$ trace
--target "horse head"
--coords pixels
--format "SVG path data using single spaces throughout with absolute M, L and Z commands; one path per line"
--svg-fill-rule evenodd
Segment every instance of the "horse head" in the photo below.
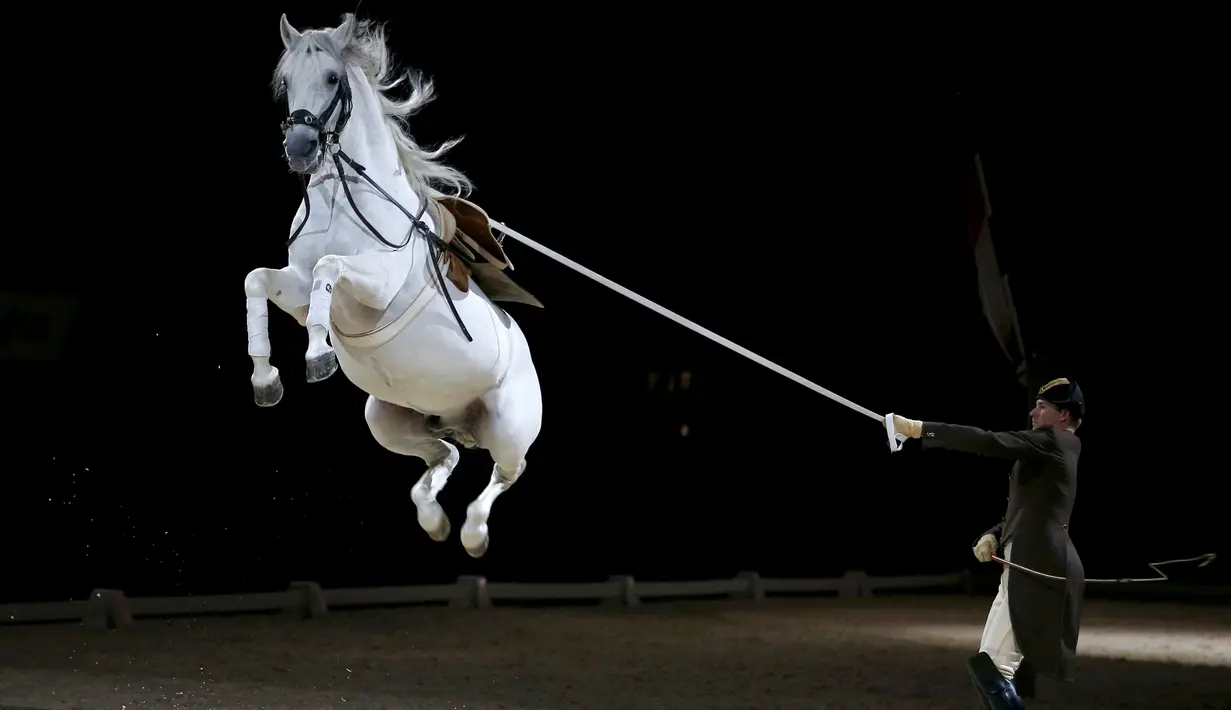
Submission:
M 348 14 L 336 28 L 300 32 L 294 28 L 283 13 L 280 22 L 280 32 L 285 51 L 276 76 L 277 88 L 286 98 L 288 114 L 282 125 L 284 153 L 291 171 L 301 174 L 312 174 L 318 169 L 328 147 L 337 141 L 349 118 L 353 103 L 343 55 L 352 39 L 355 26 L 354 17 Z

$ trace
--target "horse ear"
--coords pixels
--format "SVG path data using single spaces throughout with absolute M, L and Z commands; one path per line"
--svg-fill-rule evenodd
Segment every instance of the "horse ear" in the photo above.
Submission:
M 343 22 L 337 27 L 330 31 L 330 39 L 337 48 L 341 49 L 347 46 L 351 40 L 354 27 L 354 15 L 349 13 L 344 16 Z
M 285 13 L 281 15 L 280 26 L 280 33 L 285 48 L 289 49 L 301 38 L 302 34 L 290 24 Z

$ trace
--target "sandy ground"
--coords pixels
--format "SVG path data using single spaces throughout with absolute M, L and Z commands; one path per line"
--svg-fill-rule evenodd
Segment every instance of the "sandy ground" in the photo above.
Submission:
M 728 601 L 657 603 L 633 610 L 601 607 L 507 608 L 477 611 L 436 608 L 335 612 L 327 619 L 306 622 L 271 616 L 138 621 L 133 628 L 108 632 L 89 631 L 74 625 L 0 627 L 0 707 L 120 709 L 151 708 L 347 708 L 557 710 L 848 708 L 911 710 L 979 709 L 979 703 L 965 675 L 964 660 L 977 643 L 988 600 L 971 598 L 896 598 L 855 600 L 821 599 L 773 600 L 759 607 Z M 1231 616 L 1226 608 L 1092 603 L 1087 605 L 1077 682 L 1065 685 L 1040 677 L 1039 696 L 1029 708 L 1114 708 L 1118 710 L 1224 710 L 1231 706 Z

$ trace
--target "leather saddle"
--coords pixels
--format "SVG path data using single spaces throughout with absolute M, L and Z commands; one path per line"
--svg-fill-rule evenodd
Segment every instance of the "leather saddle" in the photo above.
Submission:
M 449 251 L 444 252 L 441 266 L 447 277 L 461 292 L 468 292 L 471 277 L 492 301 L 518 302 L 542 308 L 543 304 L 533 295 L 513 281 L 505 272 L 514 268 L 504 251 L 500 240 L 492 233 L 488 216 L 480 207 L 460 197 L 431 194 L 431 200 L 440 238 L 449 246 Z

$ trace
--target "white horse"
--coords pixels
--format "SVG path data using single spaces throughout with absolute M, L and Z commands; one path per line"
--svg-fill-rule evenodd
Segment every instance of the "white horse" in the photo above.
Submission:
M 470 505 L 459 537 L 471 556 L 482 556 L 489 543 L 488 521 L 494 501 L 524 473 L 527 452 L 540 433 L 542 410 L 540 386 L 527 341 L 517 323 L 490 299 L 503 287 L 505 299 L 541 305 L 502 274 L 508 260 L 489 231 L 485 215 L 471 204 L 436 191 L 437 186 L 463 195 L 471 185 L 462 173 L 437 161 L 456 141 L 448 142 L 432 153 L 419 148 L 400 123 L 432 98 L 432 85 L 409 72 L 395 80 L 382 29 L 349 13 L 336 28 L 299 32 L 282 16 L 279 27 L 285 49 L 275 70 L 275 92 L 287 100 L 284 149 L 291 170 L 310 179 L 294 221 L 286 268 L 257 268 L 246 276 L 248 351 L 255 365 L 251 380 L 257 405 L 274 406 L 283 394 L 277 368 L 270 365 L 267 301 L 271 301 L 308 329 L 307 380 L 322 381 L 340 367 L 350 381 L 369 394 L 364 413 L 372 435 L 387 450 L 423 459 L 428 469 L 410 491 L 421 525 L 435 541 L 447 539 L 451 526 L 436 498 L 459 460 L 458 449 L 444 438 L 487 449 L 495 462 L 489 484 Z M 473 220 L 466 235 L 451 228 L 478 212 L 484 234 L 476 234 Z M 386 92 L 406 80 L 411 95 L 400 103 Z M 329 436 L 325 427 L 307 436 Z

